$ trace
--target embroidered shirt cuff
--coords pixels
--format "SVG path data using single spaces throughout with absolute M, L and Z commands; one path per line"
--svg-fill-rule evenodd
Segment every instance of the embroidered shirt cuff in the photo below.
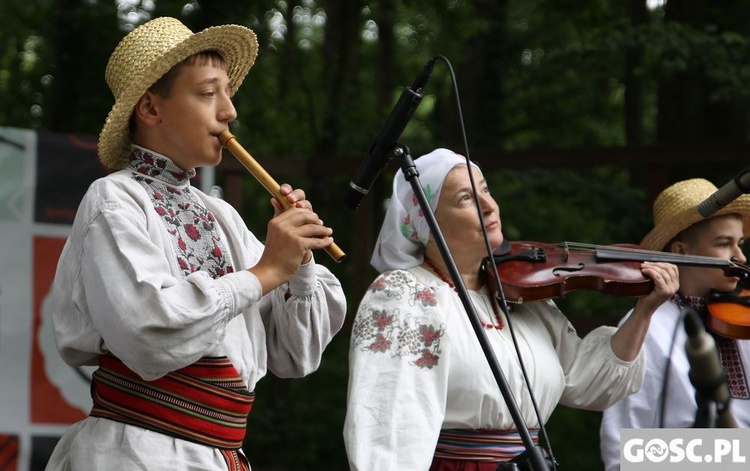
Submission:
M 257 277 L 247 270 L 242 270 L 222 277 L 216 280 L 230 303 L 230 317 L 233 317 L 245 310 L 252 305 L 260 301 L 262 294 L 262 287 Z
M 312 256 L 309 262 L 300 266 L 296 274 L 289 282 L 289 290 L 293 296 L 300 296 L 313 295 L 317 278 L 316 271 L 316 265 L 313 257 Z

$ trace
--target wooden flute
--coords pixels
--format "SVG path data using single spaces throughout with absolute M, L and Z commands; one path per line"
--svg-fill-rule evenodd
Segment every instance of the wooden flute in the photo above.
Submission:
M 280 192 L 280 186 L 244 148 L 239 143 L 233 134 L 225 129 L 219 136 L 220 143 L 235 156 L 243 165 L 261 184 L 266 189 L 280 202 L 286 210 L 294 206 Z M 344 261 L 346 254 L 334 243 L 324 249 L 337 263 Z

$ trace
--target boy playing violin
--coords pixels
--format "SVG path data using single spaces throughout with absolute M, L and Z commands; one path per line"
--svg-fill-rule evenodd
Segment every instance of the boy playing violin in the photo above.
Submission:
M 647 370 L 644 383 L 640 390 L 605 410 L 601 427 L 601 453 L 607 471 L 618 470 L 620 466 L 620 431 L 624 428 L 679 428 L 692 427 L 696 420 L 697 405 L 695 389 L 688 376 L 690 366 L 684 346 L 687 338 L 681 311 L 688 306 L 705 317 L 707 313 L 707 298 L 712 291 L 730 292 L 738 286 L 739 278 L 726 276 L 721 269 L 681 266 L 679 270 L 679 290 L 673 298 L 665 303 L 654 313 L 643 347 L 647 353 Z M 741 248 L 750 229 L 750 196 L 744 195 L 727 205 L 710 218 L 704 219 L 697 211 L 698 205 L 718 189 L 705 179 L 692 179 L 679 182 L 665 189 L 656 199 L 654 205 L 654 226 L 640 244 L 643 248 L 685 255 L 716 257 L 744 264 L 747 260 Z M 727 376 L 727 383 L 732 398 L 730 402 L 731 411 L 739 427 L 748 427 L 750 423 L 750 390 L 748 386 L 747 369 L 750 365 L 750 341 L 725 338 L 714 334 L 721 362 Z

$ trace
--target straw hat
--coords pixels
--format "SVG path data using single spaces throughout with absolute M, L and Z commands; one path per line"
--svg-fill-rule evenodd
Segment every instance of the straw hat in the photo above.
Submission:
M 661 251 L 678 234 L 692 225 L 705 219 L 697 210 L 698 206 L 705 200 L 717 191 L 717 187 L 705 179 L 688 179 L 674 184 L 663 191 L 655 200 L 653 209 L 654 215 L 654 227 L 645 237 L 640 244 L 644 249 Z M 743 231 L 746 236 L 750 231 L 750 195 L 744 194 L 719 210 L 712 217 L 735 213 L 741 216 L 743 220 Z
M 116 100 L 106 120 L 99 137 L 99 158 L 106 167 L 115 170 L 123 168 L 127 165 L 130 148 L 129 119 L 136 104 L 151 86 L 173 67 L 185 59 L 199 52 L 216 51 L 222 56 L 227 65 L 227 74 L 232 86 L 231 95 L 236 92 L 257 57 L 258 45 L 255 33 L 246 27 L 235 25 L 226 25 L 207 28 L 195 34 L 175 18 L 160 17 L 139 26 L 123 38 L 110 57 L 106 70 L 105 78 Z

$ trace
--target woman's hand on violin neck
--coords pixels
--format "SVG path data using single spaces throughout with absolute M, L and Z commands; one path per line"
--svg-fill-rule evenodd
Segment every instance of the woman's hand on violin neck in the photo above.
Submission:
M 652 316 L 657 309 L 674 295 L 679 288 L 679 273 L 676 266 L 668 263 L 656 262 L 644 262 L 641 267 L 643 274 L 654 280 L 654 288 L 651 293 L 638 299 L 632 313 L 612 337 L 611 344 L 612 349 L 616 356 L 624 361 L 632 361 L 637 358 L 648 330 Z
M 654 289 L 647 295 L 640 298 L 636 304 L 636 308 L 640 307 L 649 315 L 653 314 L 659 306 L 670 299 L 676 294 L 679 289 L 679 271 L 677 266 L 669 263 L 657 262 L 644 262 L 641 266 L 642 273 L 650 278 L 654 281 Z

